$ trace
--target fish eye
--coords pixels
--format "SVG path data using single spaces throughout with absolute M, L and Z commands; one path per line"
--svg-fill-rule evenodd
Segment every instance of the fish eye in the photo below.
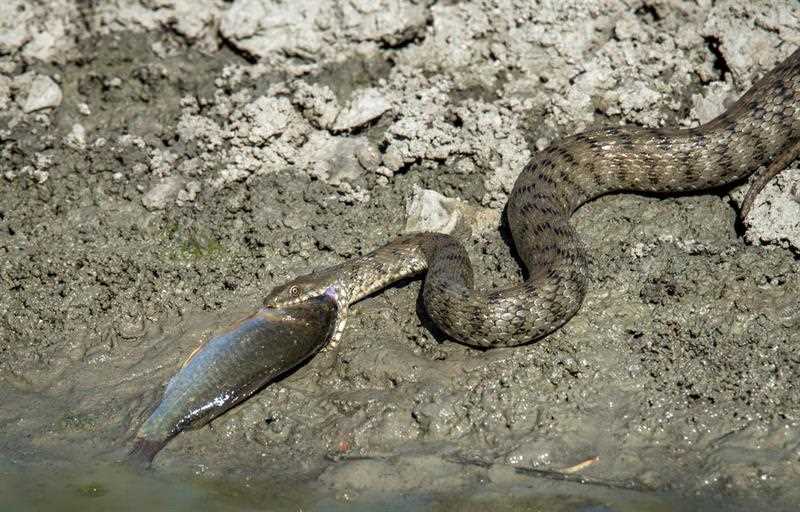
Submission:
M 293 285 L 288 288 L 288 292 L 289 296 L 295 298 L 299 296 L 300 294 L 300 287 L 296 285 Z

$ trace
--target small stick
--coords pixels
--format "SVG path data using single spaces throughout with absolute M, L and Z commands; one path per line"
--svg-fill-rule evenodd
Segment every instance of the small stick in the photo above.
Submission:
M 599 461 L 599 456 L 595 456 L 590 458 L 572 466 L 559 470 L 558 472 L 566 474 L 573 474 L 578 472 Z

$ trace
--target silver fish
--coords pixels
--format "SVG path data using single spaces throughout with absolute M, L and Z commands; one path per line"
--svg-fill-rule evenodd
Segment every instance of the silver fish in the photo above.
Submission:
M 331 292 L 322 295 L 293 306 L 281 308 L 263 308 L 232 326 L 228 331 L 205 342 L 192 353 L 178 372 L 167 384 L 161 402 L 138 431 L 128 460 L 136 465 L 147 467 L 156 455 L 171 438 L 183 430 L 199 428 L 254 393 L 269 381 L 301 363 L 323 346 L 334 333 L 337 314 L 336 301 Z

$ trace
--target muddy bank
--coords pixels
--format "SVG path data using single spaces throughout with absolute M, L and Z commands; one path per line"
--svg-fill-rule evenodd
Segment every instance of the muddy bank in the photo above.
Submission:
M 465 240 L 482 286 L 503 286 L 521 276 L 499 219 L 506 195 L 531 152 L 578 130 L 621 123 L 691 126 L 709 119 L 800 43 L 797 7 L 788 2 L 585 2 L 570 8 L 506 2 L 298 2 L 290 9 L 265 1 L 169 3 L 156 11 L 132 1 L 92 8 L 64 0 L 46 8 L 11 1 L 0 16 L 0 373 L 6 395 L 0 414 L 2 455 L 15 463 L 112 461 L 127 450 L 131 436 L 158 400 L 164 384 L 200 340 L 259 304 L 268 289 L 292 276 L 369 251 L 412 226 L 446 225 L 458 214 L 473 228 Z M 730 507 L 762 499 L 796 503 L 800 463 L 798 211 L 796 188 L 800 172 L 792 168 L 763 191 L 747 227 L 736 223 L 737 188 L 681 198 L 605 197 L 583 208 L 574 219 L 590 253 L 591 287 L 582 310 L 563 330 L 532 346 L 481 352 L 447 340 L 431 327 L 418 304 L 419 282 L 406 282 L 354 306 L 342 342 L 203 429 L 177 437 L 157 459 L 156 471 L 246 482 L 296 476 L 335 501 L 364 499 L 378 489 L 390 494 L 438 492 L 481 484 L 488 494 L 532 484 L 527 470 L 559 470 L 598 457 L 581 475 L 613 486 L 645 492 L 664 491 L 724 499 Z M 459 202 L 439 201 L 433 190 Z

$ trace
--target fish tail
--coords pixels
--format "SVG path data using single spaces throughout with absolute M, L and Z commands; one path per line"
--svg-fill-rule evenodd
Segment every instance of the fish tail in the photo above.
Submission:
M 143 469 L 148 469 L 157 453 L 165 446 L 166 441 L 157 440 L 153 440 L 137 437 L 132 448 L 127 457 L 127 462 L 135 467 Z

